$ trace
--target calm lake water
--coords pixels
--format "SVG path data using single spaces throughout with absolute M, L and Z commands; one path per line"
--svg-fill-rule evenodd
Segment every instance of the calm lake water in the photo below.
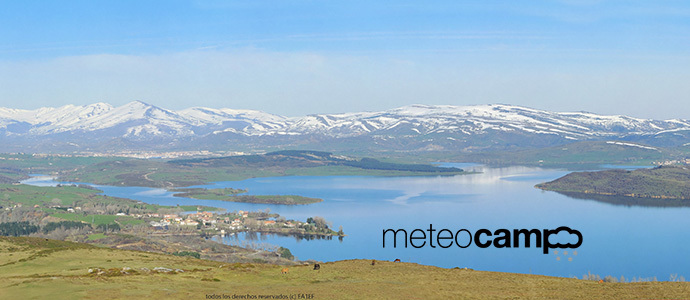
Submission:
M 443 267 L 467 267 L 479 270 L 538 274 L 580 278 L 589 272 L 603 276 L 656 277 L 660 280 L 668 280 L 671 273 L 690 278 L 690 217 L 690 208 L 682 207 L 671 208 L 617 205 L 573 198 L 553 192 L 545 192 L 532 187 L 538 183 L 552 180 L 569 173 L 565 171 L 522 167 L 493 168 L 464 164 L 446 164 L 483 172 L 469 175 L 420 177 L 306 176 L 259 178 L 233 182 L 220 182 L 200 187 L 214 188 L 227 187 L 248 189 L 250 194 L 294 194 L 325 199 L 321 203 L 296 206 L 239 203 L 179 198 L 162 189 L 98 186 L 106 195 L 129 198 L 159 205 L 201 205 L 222 207 L 230 211 L 268 209 L 290 219 L 305 220 L 311 216 L 321 216 L 332 222 L 334 228 L 343 227 L 347 236 L 341 240 L 302 240 L 291 237 L 259 234 L 241 234 L 219 239 L 228 244 L 263 243 L 287 247 L 297 258 L 325 261 L 352 259 L 400 260 Z M 558 254 L 542 254 L 542 248 L 479 248 L 474 244 L 464 249 L 454 246 L 447 248 L 425 246 L 421 248 L 392 248 L 389 239 L 384 249 L 382 233 L 385 229 L 427 230 L 431 223 L 436 230 L 449 229 L 453 232 L 464 228 L 474 233 L 477 229 L 554 229 L 562 225 L 579 230 L 583 236 L 583 244 L 576 251 L 559 249 Z M 54 181 L 44 178 L 33 178 L 24 183 L 39 185 L 55 185 Z

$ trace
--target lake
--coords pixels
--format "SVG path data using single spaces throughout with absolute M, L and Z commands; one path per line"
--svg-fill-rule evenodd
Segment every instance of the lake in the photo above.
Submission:
M 590 200 L 572 198 L 558 193 L 542 191 L 533 187 L 537 183 L 554 180 L 569 171 L 522 167 L 491 168 L 465 164 L 444 164 L 481 172 L 467 175 L 416 177 L 311 176 L 259 178 L 233 182 L 221 182 L 197 187 L 215 188 L 226 187 L 248 189 L 250 194 L 292 194 L 325 199 L 322 203 L 293 206 L 239 203 L 174 197 L 165 190 L 152 188 L 96 186 L 110 196 L 124 197 L 159 205 L 201 205 L 221 207 L 230 211 L 269 209 L 289 219 L 305 220 L 312 216 L 322 216 L 332 223 L 335 230 L 342 226 L 347 236 L 342 239 L 318 240 L 302 240 L 291 237 L 262 234 L 240 234 L 216 239 L 229 244 L 272 244 L 289 248 L 298 259 L 328 261 L 351 259 L 401 260 L 407 262 L 444 267 L 468 267 L 477 270 L 538 274 L 580 278 L 589 272 L 603 276 L 650 278 L 655 276 L 660 280 L 668 280 L 671 273 L 689 278 L 690 262 L 686 257 L 690 251 L 690 207 L 655 207 L 618 205 Z M 562 249 L 545 254 L 538 248 L 480 248 L 473 244 L 464 249 L 454 246 L 447 248 L 425 246 L 420 248 L 391 247 L 391 239 L 383 249 L 383 229 L 427 230 L 431 224 L 436 230 L 448 229 L 454 232 L 464 228 L 473 233 L 479 229 L 554 229 L 560 226 L 567 226 L 582 233 L 584 243 L 577 249 Z M 24 183 L 38 185 L 55 185 L 54 181 L 44 178 L 32 178 Z

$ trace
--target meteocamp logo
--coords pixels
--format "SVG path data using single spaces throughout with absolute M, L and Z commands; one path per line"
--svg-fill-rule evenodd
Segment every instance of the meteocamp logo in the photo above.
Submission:
M 383 248 L 386 248 L 387 242 L 387 238 L 392 240 L 392 247 L 396 248 L 404 243 L 404 248 L 411 246 L 415 248 L 431 247 L 450 248 L 452 247 L 467 248 L 473 243 L 480 248 L 486 248 L 490 247 L 501 248 L 520 248 L 520 247 L 531 248 L 534 241 L 534 248 L 543 248 L 543 254 L 548 254 L 550 249 L 564 249 L 569 248 L 574 249 L 580 247 L 583 241 L 583 237 L 580 231 L 565 226 L 561 226 L 553 230 L 549 229 L 499 229 L 492 231 L 488 229 L 479 229 L 473 232 L 467 229 L 462 229 L 455 231 L 448 229 L 442 229 L 438 230 L 433 228 L 433 224 L 429 224 L 429 229 L 414 229 L 409 232 L 404 229 L 383 229 Z M 571 237 L 575 236 L 578 241 L 574 243 L 569 243 L 551 242 L 550 237 L 558 235 L 563 231 Z M 390 240 L 388 245 L 391 245 Z

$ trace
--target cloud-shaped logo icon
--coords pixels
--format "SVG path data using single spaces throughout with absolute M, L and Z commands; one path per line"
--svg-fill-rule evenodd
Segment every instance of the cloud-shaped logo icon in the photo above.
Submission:
M 581 245 L 583 241 L 583 237 L 580 231 L 570 228 L 566 226 L 562 226 L 552 230 L 544 229 L 543 240 L 543 253 L 548 255 L 549 249 L 553 249 L 560 248 L 562 249 L 567 248 L 577 248 Z M 573 243 L 567 243 L 563 244 L 558 242 L 552 244 L 548 238 L 552 235 L 558 235 L 562 231 L 566 231 L 570 235 L 577 235 L 577 243 L 571 244 Z

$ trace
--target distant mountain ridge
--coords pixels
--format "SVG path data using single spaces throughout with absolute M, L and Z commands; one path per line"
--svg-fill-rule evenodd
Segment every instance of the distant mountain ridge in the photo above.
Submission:
M 162 108 L 135 100 L 118 108 L 104 102 L 81 106 L 70 105 L 32 110 L 0 108 L 0 140 L 4 141 L 1 151 L 70 151 L 140 149 L 238 149 L 285 148 L 307 146 L 311 149 L 334 150 L 401 150 L 418 151 L 441 150 L 473 151 L 548 146 L 566 143 L 572 141 L 615 139 L 661 146 L 678 146 L 690 141 L 690 121 L 681 119 L 663 120 L 643 119 L 625 116 L 609 116 L 583 112 L 553 112 L 510 105 L 497 104 L 466 106 L 434 105 L 413 105 L 377 112 L 360 112 L 336 114 L 319 114 L 291 118 L 253 110 L 220 109 L 196 107 L 175 111 Z

